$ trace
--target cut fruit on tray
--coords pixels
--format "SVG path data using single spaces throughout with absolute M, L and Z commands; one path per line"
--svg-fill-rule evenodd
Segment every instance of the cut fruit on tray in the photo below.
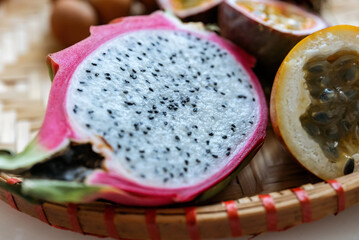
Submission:
M 296 45 L 284 60 L 276 76 L 271 97 L 271 118 L 274 129 L 285 145 L 297 160 L 305 167 L 319 177 L 325 179 L 331 179 L 351 173 L 357 169 L 359 157 L 358 153 L 359 133 L 358 119 L 359 115 L 359 38 L 359 27 L 344 25 L 338 25 L 317 32 L 309 36 Z
M 254 59 L 231 43 L 204 29 L 201 24 L 183 24 L 177 19 L 161 12 L 157 12 L 151 15 L 123 18 L 112 24 L 92 28 L 90 38 L 58 53 L 51 54 L 48 59 L 53 76 L 53 83 L 44 122 L 37 136 L 22 153 L 15 156 L 0 155 L 0 168 L 5 171 L 21 173 L 26 177 L 20 186 L 22 195 L 55 202 L 84 202 L 101 198 L 128 205 L 161 205 L 189 201 L 202 194 L 201 199 L 208 198 L 223 188 L 237 170 L 243 167 L 264 142 L 267 119 L 267 112 L 264 95 L 257 79 L 251 70 Z
M 310 34 L 328 26 L 325 21 L 319 17 L 297 6 L 285 2 L 268 0 L 241 1 L 235 0 L 226 0 L 220 5 L 219 14 L 219 24 L 221 31 L 221 35 L 229 39 L 246 50 L 257 58 L 261 67 L 271 73 L 275 73 L 286 55 L 296 43 Z

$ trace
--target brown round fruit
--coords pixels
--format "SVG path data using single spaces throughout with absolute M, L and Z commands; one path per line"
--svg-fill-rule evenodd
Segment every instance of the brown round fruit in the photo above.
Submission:
M 319 31 L 309 36 L 296 45 L 286 57 L 281 66 L 276 76 L 272 91 L 270 107 L 272 124 L 276 133 L 281 139 L 286 147 L 301 164 L 320 178 L 329 179 L 351 173 L 356 170 L 359 162 L 359 34 L 359 27 L 340 25 Z
M 280 64 L 286 55 L 294 45 L 306 36 L 327 26 L 327 24 L 320 18 L 292 4 L 278 1 L 268 0 L 254 0 L 250 1 L 224 0 L 219 9 L 219 25 L 221 30 L 221 34 L 246 50 L 256 57 L 261 65 L 275 74 Z
M 130 14 L 130 11 L 132 0 L 90 0 L 90 2 L 94 7 L 98 13 L 100 18 L 100 22 L 103 24 L 107 24 L 107 23 L 116 18 L 126 16 Z
M 98 18 L 96 12 L 89 2 L 80 0 L 62 0 L 58 1 L 54 4 L 51 19 L 51 23 L 52 31 L 56 38 L 65 46 L 69 46 L 85 38 L 90 35 L 89 29 L 91 25 L 98 25 Z

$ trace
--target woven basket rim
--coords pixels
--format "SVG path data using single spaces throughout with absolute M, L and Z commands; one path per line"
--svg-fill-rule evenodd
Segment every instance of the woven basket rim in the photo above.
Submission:
M 198 233 L 199 237 L 205 238 L 209 236 L 202 236 L 204 232 L 201 224 L 211 221 L 217 224 L 229 224 L 229 231 L 221 233 L 221 237 L 233 237 L 258 234 L 269 231 L 281 231 L 300 224 L 317 220 L 326 216 L 338 213 L 359 202 L 359 172 L 332 180 L 311 184 L 306 184 L 294 189 L 287 189 L 280 191 L 246 197 L 230 201 L 221 202 L 214 204 L 202 206 L 149 208 L 129 207 L 99 202 L 84 204 L 61 204 L 46 202 L 36 206 L 42 209 L 43 215 L 35 215 L 29 214 L 27 205 L 34 205 L 15 195 L 5 192 L 8 196 L 3 200 L 18 210 L 42 220 L 52 218 L 51 224 L 48 220 L 46 222 L 53 226 L 67 229 L 85 234 L 95 235 L 104 237 L 111 236 L 108 226 L 106 226 L 107 232 L 103 233 L 88 231 L 86 227 L 86 219 L 82 219 L 78 213 L 87 214 L 95 213 L 104 214 L 109 206 L 113 211 L 112 223 L 119 237 L 123 237 L 114 218 L 119 217 L 126 220 L 126 216 L 143 216 L 143 224 L 146 225 L 148 238 L 154 239 L 149 229 L 154 226 L 157 231 L 157 235 L 162 239 L 171 239 L 159 230 L 171 218 L 181 217 L 186 220 L 177 224 L 185 224 L 187 227 L 189 239 L 196 239 L 191 236 L 191 229 Z M 51 212 L 46 210 L 50 208 L 60 208 L 66 214 L 69 219 L 76 218 L 75 222 L 68 221 L 69 225 L 50 217 Z M 69 206 L 77 208 L 75 217 L 68 214 Z M 4 182 L 14 182 L 14 178 L 1 177 L 0 180 Z M 255 219 L 255 227 L 247 222 L 248 219 Z M 154 218 L 152 223 L 146 221 L 150 214 Z M 160 220 L 159 216 L 166 216 Z

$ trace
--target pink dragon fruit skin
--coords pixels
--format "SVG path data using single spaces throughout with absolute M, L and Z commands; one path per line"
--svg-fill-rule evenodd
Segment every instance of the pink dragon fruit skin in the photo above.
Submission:
M 256 77 L 250 68 L 254 65 L 255 60 L 237 47 L 213 33 L 206 32 L 200 24 L 183 24 L 175 18 L 162 12 L 156 12 L 148 16 L 141 16 L 122 18 L 108 25 L 91 28 L 91 36 L 75 45 L 57 53 L 49 55 L 48 62 L 53 81 L 44 122 L 37 136 L 22 153 L 14 156 L 8 156 L 0 155 L 0 169 L 12 172 L 20 172 L 47 161 L 51 156 L 66 150 L 71 142 L 79 144 L 91 143 L 94 151 L 104 156 L 103 167 L 92 171 L 82 182 L 66 181 L 51 179 L 24 179 L 21 188 L 21 194 L 32 197 L 55 202 L 85 202 L 97 199 L 104 199 L 127 205 L 154 206 L 190 201 L 201 195 L 211 195 L 219 190 L 224 183 L 245 159 L 249 157 L 258 150 L 264 141 L 267 121 L 267 108 L 263 92 Z M 199 38 L 216 44 L 231 54 L 242 68 L 250 79 L 258 108 L 258 115 L 249 136 L 243 144 L 231 154 L 230 159 L 214 173 L 204 179 L 193 184 L 188 183 L 183 186 L 162 186 L 147 185 L 127 177 L 123 169 L 118 163 L 113 147 L 102 137 L 97 136 L 83 128 L 70 117 L 66 104 L 69 94 L 69 85 L 78 66 L 92 53 L 102 45 L 119 36 L 142 30 L 161 30 L 188 32 Z

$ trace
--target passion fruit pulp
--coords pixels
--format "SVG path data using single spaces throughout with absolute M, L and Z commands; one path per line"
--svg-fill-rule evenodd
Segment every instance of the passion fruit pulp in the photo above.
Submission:
M 308 35 L 326 27 L 327 25 L 322 19 L 292 4 L 284 2 L 269 0 L 254 0 L 250 1 L 240 0 L 224 0 L 219 9 L 219 24 L 222 35 L 245 49 L 257 58 L 260 65 L 270 72 L 276 72 L 280 64 L 286 55 L 295 44 Z
M 215 23 L 217 20 L 218 5 L 223 1 L 221 0 L 157 0 L 158 5 L 161 9 L 165 9 L 171 11 L 175 15 L 185 21 L 201 21 L 205 23 Z
M 359 27 L 341 25 L 322 30 L 309 36 L 296 45 L 287 56 L 279 69 L 274 82 L 271 98 L 271 117 L 273 128 L 286 147 L 301 164 L 320 178 L 327 179 L 338 177 L 356 171 L 359 159 L 359 32 Z
M 338 58 L 333 61 L 328 58 L 323 57 L 310 61 L 304 66 L 306 86 L 311 96 L 311 102 L 306 111 L 300 118 L 303 127 L 307 132 L 321 147 L 325 155 L 332 161 L 336 161 L 341 158 L 351 159 L 353 154 L 358 153 L 359 141 L 359 83 L 358 79 L 359 75 L 359 56 L 355 53 L 342 52 L 337 54 Z

